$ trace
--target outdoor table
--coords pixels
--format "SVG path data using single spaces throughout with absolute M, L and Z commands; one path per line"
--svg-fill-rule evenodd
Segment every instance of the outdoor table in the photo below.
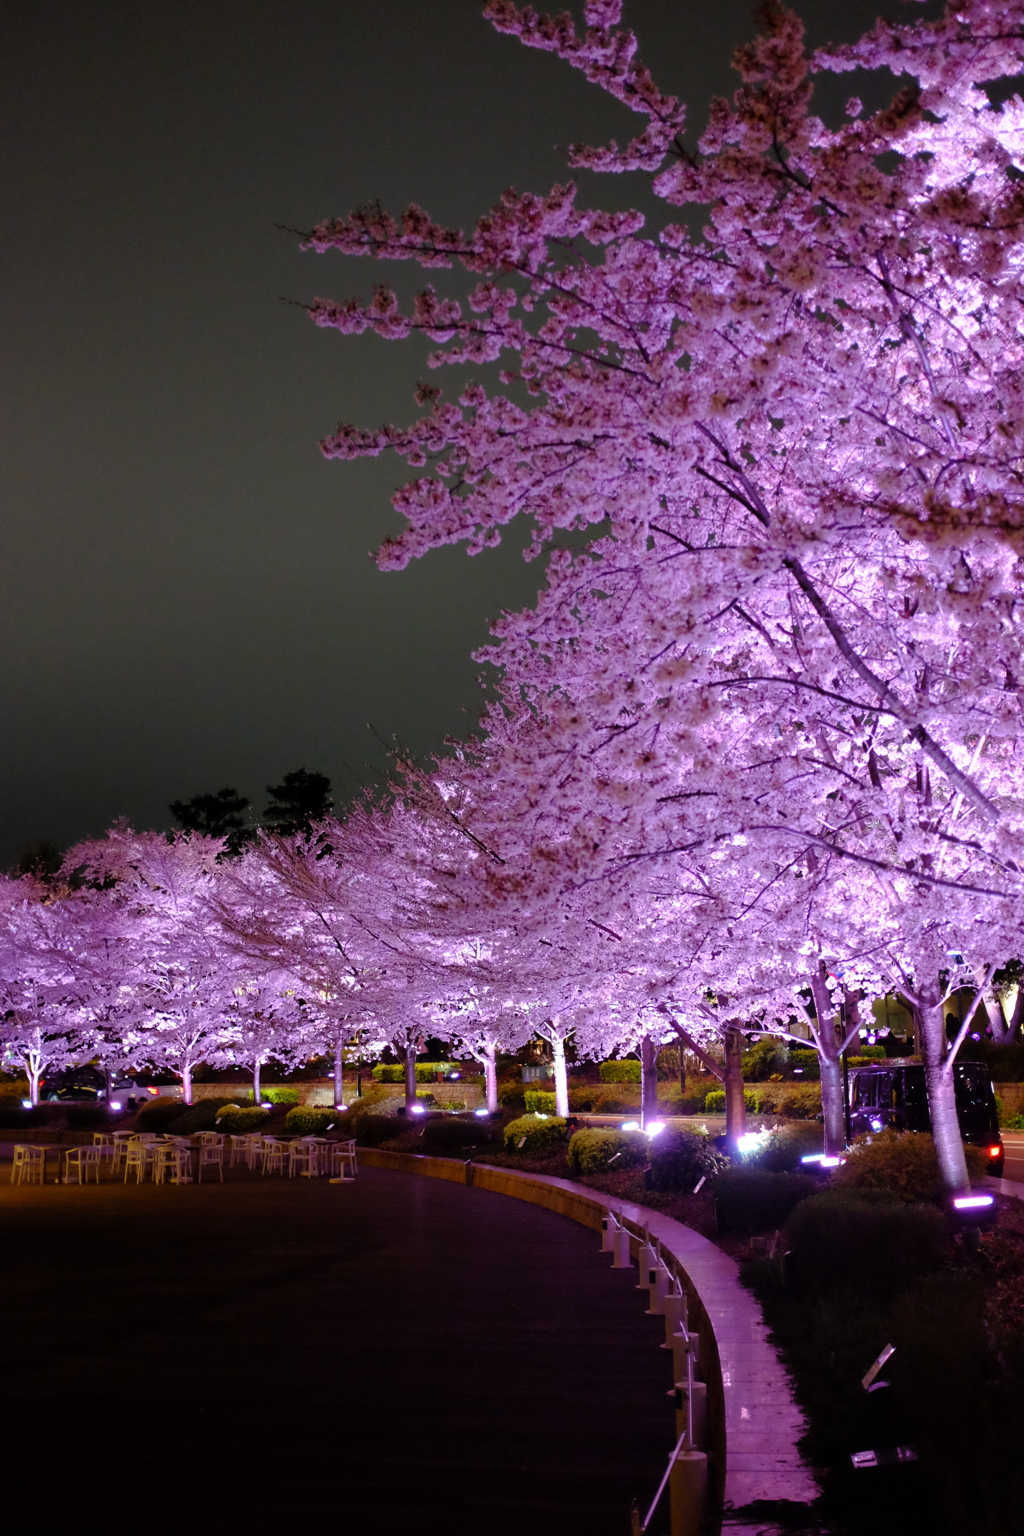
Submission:
M 44 1144 L 32 1143 L 24 1145 L 30 1145 L 36 1151 L 42 1153 L 43 1169 L 43 1183 L 46 1184 L 47 1174 L 47 1154 L 54 1151 L 57 1161 L 57 1170 L 54 1182 L 61 1183 L 60 1175 L 61 1155 L 67 1149 L 59 1144 Z

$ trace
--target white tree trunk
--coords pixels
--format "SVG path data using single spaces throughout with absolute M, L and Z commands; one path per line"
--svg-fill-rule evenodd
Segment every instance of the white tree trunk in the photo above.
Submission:
M 493 1042 L 483 1047 L 481 1052 L 484 1070 L 486 1106 L 490 1113 L 496 1113 L 499 1107 L 498 1098 L 496 1058 L 496 1046 Z
M 564 1117 L 569 1115 L 569 1107 L 567 1073 L 564 1038 L 556 1028 L 552 1028 L 549 1038 L 552 1043 L 556 1107 L 556 1115 Z
M 645 1129 L 658 1116 L 657 1091 L 657 1070 L 658 1044 L 648 1035 L 644 1035 L 640 1042 L 641 1078 L 641 1127 Z
M 192 1062 L 187 1058 L 181 1070 L 182 1087 L 183 1091 L 183 1100 L 185 1104 L 191 1106 L 193 1101 L 192 1096 Z
M 334 1078 L 333 1101 L 335 1109 L 342 1109 L 344 1105 L 343 1092 L 343 1068 L 344 1038 L 340 1033 L 336 1036 L 334 1052 Z
M 25 1060 L 26 1073 L 29 1084 L 29 1095 L 31 1104 L 36 1107 L 39 1102 L 40 1081 L 43 1069 L 43 1065 L 40 1051 L 28 1051 Z
M 932 1131 L 942 1179 L 947 1192 L 954 1194 L 968 1192 L 970 1185 L 956 1107 L 954 1082 L 950 1063 L 947 1071 L 948 1044 L 945 1024 L 946 998 L 933 999 L 915 1009 L 921 1042 Z
M 842 1063 L 838 1055 L 832 1056 L 819 1050 L 820 1078 L 822 1104 L 825 1154 L 830 1157 L 839 1156 L 846 1149 L 846 1112 Z
M 724 1031 L 724 1050 L 725 1062 L 724 1083 L 726 1103 L 726 1138 L 730 1152 L 735 1152 L 738 1140 L 746 1131 L 746 1110 L 742 1072 L 742 1037 L 739 1027 L 730 1024 Z
M 411 1041 L 399 1049 L 399 1054 L 403 1056 L 405 1072 L 405 1111 L 407 1118 L 411 1115 L 417 1103 L 416 1092 L 416 1060 L 417 1052 L 415 1042 Z
M 254 1064 L 253 1071 L 253 1083 L 254 1103 L 258 1106 L 261 1101 L 261 1061 L 258 1057 Z

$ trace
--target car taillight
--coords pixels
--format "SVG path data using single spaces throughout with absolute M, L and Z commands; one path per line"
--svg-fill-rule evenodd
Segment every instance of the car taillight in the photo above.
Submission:
M 146 1092 L 152 1096 L 159 1096 L 159 1089 L 155 1087 L 148 1087 Z
M 988 1147 L 987 1151 L 990 1158 L 995 1158 L 1000 1156 L 1002 1152 L 1002 1147 L 998 1145 Z

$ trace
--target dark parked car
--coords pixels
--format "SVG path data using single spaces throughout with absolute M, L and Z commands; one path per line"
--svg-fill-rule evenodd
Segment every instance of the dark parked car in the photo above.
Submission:
M 855 1135 L 887 1128 L 924 1132 L 931 1132 L 924 1067 L 918 1063 L 900 1063 L 893 1060 L 876 1066 L 854 1069 L 850 1074 L 851 1131 Z M 969 1062 L 955 1063 L 953 1070 L 956 1102 L 962 1138 L 965 1143 L 983 1148 L 988 1155 L 990 1172 L 994 1177 L 1002 1177 L 1004 1158 L 994 1092 L 988 1069 L 983 1063 Z

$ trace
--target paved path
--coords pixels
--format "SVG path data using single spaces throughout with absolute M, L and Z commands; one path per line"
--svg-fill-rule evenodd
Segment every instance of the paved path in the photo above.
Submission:
M 612 1272 L 593 1233 L 564 1217 L 487 1191 L 367 1169 L 350 1188 L 290 1179 L 197 1186 L 0 1187 L 4 1258 L 5 1529 L 13 1535 L 119 1529 L 177 1536 L 187 1530 L 257 1536 L 305 1527 L 395 1536 L 423 1531 L 451 1536 L 626 1536 L 630 1499 L 648 1501 L 675 1436 L 662 1322 L 645 1316 L 634 1271 Z

